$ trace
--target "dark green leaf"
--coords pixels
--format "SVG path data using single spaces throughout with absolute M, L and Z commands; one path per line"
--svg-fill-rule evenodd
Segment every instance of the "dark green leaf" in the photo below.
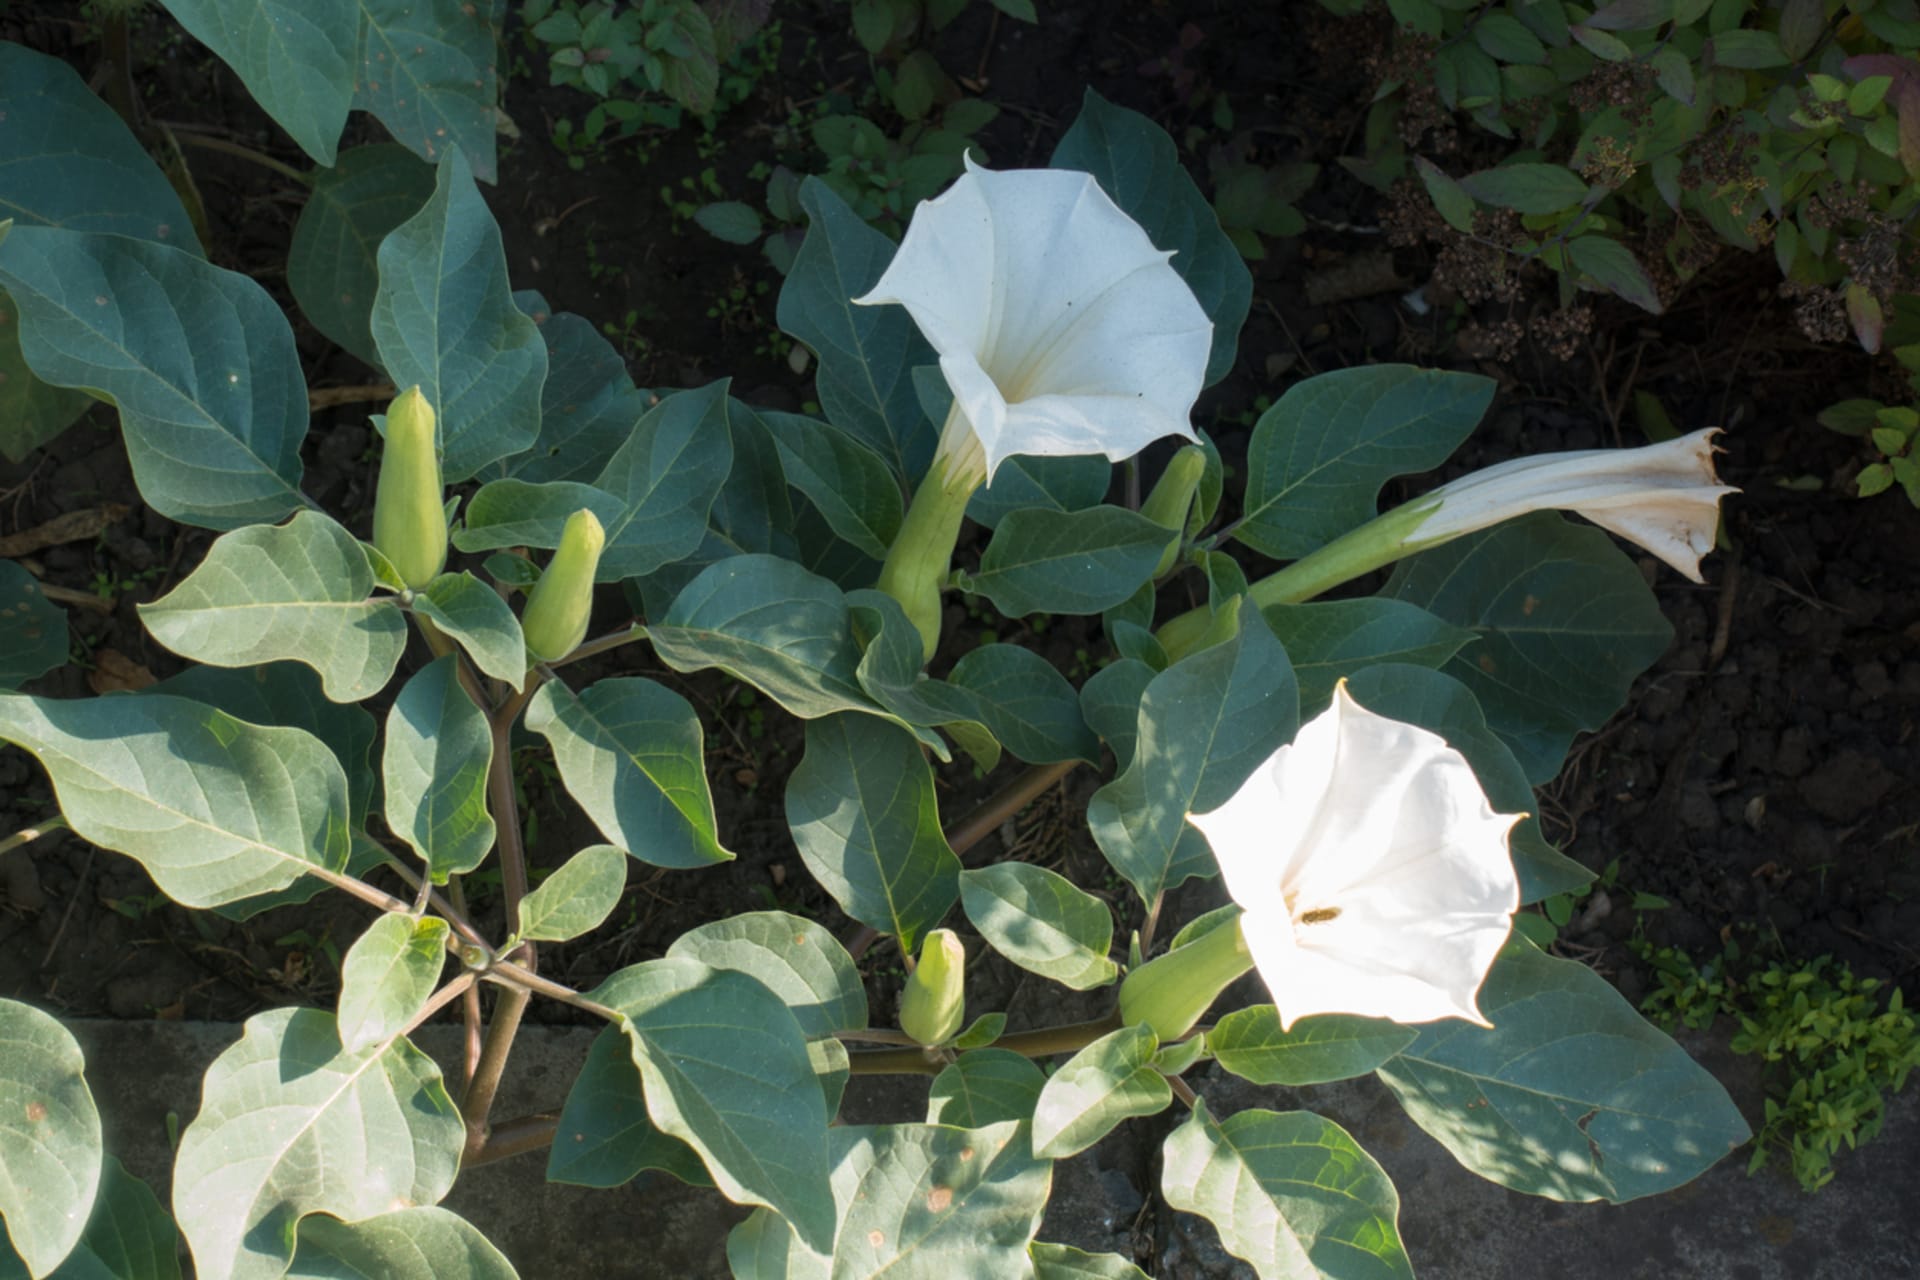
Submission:
M 1491 727 L 1511 746 L 1530 782 L 1544 785 L 1557 771 L 1575 732 L 1597 729 L 1624 703 L 1631 681 L 1665 650 L 1673 635 L 1641 573 L 1601 530 L 1572 525 L 1555 513 L 1539 513 L 1446 543 L 1401 562 L 1381 594 L 1423 606 L 1448 622 L 1474 630 L 1481 637 L 1444 668 L 1474 692 Z
M 1003 1121 L 1030 1121 L 1047 1077 L 1031 1058 L 1013 1051 L 985 1048 L 967 1052 L 941 1070 L 931 1087 L 927 1122 L 975 1129 Z
M 353 107 L 372 112 L 400 142 L 431 163 L 441 163 L 450 149 L 458 149 L 481 181 L 494 182 L 498 86 L 496 72 L 501 6 L 493 0 L 358 0 L 363 17 Z
M 899 938 L 902 949 L 911 950 L 921 933 L 937 924 L 957 899 L 959 863 L 942 833 L 931 771 L 910 734 L 868 715 L 841 714 L 808 721 L 805 756 L 790 778 L 786 793 L 786 815 L 799 851 L 813 875 L 851 917 Z
M 319 164 L 332 165 L 354 92 L 354 59 L 360 27 L 359 10 L 346 5 L 312 5 L 296 0 L 165 0 L 166 7 L 185 29 L 231 67 L 260 106 Z
M 1747 1126 L 1720 1084 L 1665 1035 L 1646 1022 L 1605 980 L 1581 963 L 1544 956 L 1524 942 L 1512 942 L 1490 973 L 1477 998 L 1491 1030 L 1452 1019 L 1421 1028 L 1419 1038 L 1378 1072 L 1412 1117 L 1472 1171 L 1510 1188 L 1559 1200 L 1622 1202 L 1669 1190 L 1695 1177 L 1750 1137 Z
M 370 325 L 379 280 L 377 254 L 384 237 L 418 212 L 435 191 L 435 170 L 400 145 L 383 143 L 353 148 L 341 154 L 337 166 L 317 172 L 309 198 L 295 226 L 287 261 L 288 285 L 308 320 L 323 334 L 371 366 L 381 367 Z
M 1405 365 L 1374 365 L 1323 374 L 1295 384 L 1256 422 L 1248 454 L 1248 481 L 1241 520 L 1233 535 L 1262 553 L 1282 560 L 1302 557 L 1374 516 L 1379 490 L 1391 477 L 1430 470 L 1452 453 L 1478 423 L 1493 395 L 1494 383 L 1480 376 L 1420 369 Z
M 146 503 L 171 519 L 219 530 L 279 518 L 303 505 L 299 448 L 308 426 L 307 395 L 290 327 L 272 298 L 251 278 L 210 265 L 191 252 L 126 237 L 18 225 L 0 241 L 0 280 L 20 313 L 22 354 L 37 376 L 56 386 L 81 387 L 117 405 L 136 482 Z
M 68 651 L 68 627 L 64 613 L 45 599 L 32 575 L 11 560 L 0 561 L 0 690 L 17 689 L 21 684 L 65 663 Z
M 922 413 L 909 371 L 915 366 L 934 363 L 935 355 L 901 306 L 855 307 L 851 300 L 868 292 L 879 279 L 895 250 L 894 243 L 865 224 L 822 180 L 810 178 L 802 184 L 800 198 L 810 220 L 807 236 L 782 289 L 776 314 L 779 327 L 810 347 L 820 359 L 816 388 L 826 419 L 879 453 L 900 480 L 916 480 L 930 463 L 937 439 L 935 427 Z
M 1111 505 L 1066 513 L 1031 508 L 1012 513 L 1000 522 L 976 572 L 960 575 L 960 589 L 987 596 L 1001 613 L 1015 617 L 1033 613 L 1094 614 L 1126 600 L 1151 576 L 1168 541 L 1168 531 L 1137 513 Z
M 369 326 L 382 364 L 398 388 L 418 385 L 436 412 L 445 477 L 450 484 L 472 477 L 487 465 L 526 450 L 538 435 L 542 383 L 547 373 L 546 347 L 533 321 L 514 305 L 500 231 L 477 188 L 465 151 L 455 149 L 439 167 L 434 194 L 421 209 L 382 240 L 377 255 L 379 282 Z
M 1080 114 L 1053 152 L 1049 167 L 1090 172 L 1117 205 L 1143 227 L 1156 248 L 1174 253 L 1170 264 L 1184 278 L 1215 327 L 1205 383 L 1211 385 L 1224 377 L 1232 364 L 1252 294 L 1252 279 L 1237 249 L 1221 230 L 1211 205 L 1181 165 L 1173 139 L 1147 117 L 1111 103 L 1089 88 L 1084 94 Z

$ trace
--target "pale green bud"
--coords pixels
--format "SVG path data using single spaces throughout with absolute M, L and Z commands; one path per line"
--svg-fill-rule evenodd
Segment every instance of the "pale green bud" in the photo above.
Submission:
M 1156 567 L 1154 576 L 1159 577 L 1171 569 L 1184 531 L 1191 505 L 1206 466 L 1206 451 L 1196 444 L 1184 447 L 1175 454 L 1140 509 L 1141 514 L 1174 534 Z
M 1228 985 L 1251 969 L 1253 963 L 1236 916 L 1131 972 L 1122 983 L 1119 1003 L 1123 1022 L 1129 1026 L 1145 1023 L 1153 1030 L 1164 1045 L 1187 1034 Z
M 591 510 L 580 509 L 568 518 L 555 554 L 530 594 L 521 624 L 529 657 L 539 661 L 556 661 L 576 649 L 585 637 L 591 614 L 595 575 L 605 541 L 603 528 Z
M 377 484 L 372 543 L 391 563 L 407 587 L 418 591 L 431 583 L 442 571 L 447 556 L 448 530 L 440 462 L 437 449 L 435 411 L 416 385 L 395 398 L 388 407 L 384 451 Z
M 965 1016 L 964 970 L 966 953 L 958 937 L 950 930 L 940 929 L 929 933 L 923 942 L 918 963 L 904 985 L 899 1006 L 900 1028 L 922 1045 L 940 1045 L 959 1033 Z

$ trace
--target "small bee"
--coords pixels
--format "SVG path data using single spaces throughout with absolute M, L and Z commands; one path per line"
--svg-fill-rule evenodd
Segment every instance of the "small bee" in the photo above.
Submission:
M 1299 919 L 1299 923 L 1303 925 L 1310 925 L 1330 922 L 1338 918 L 1342 913 L 1342 909 L 1338 907 L 1324 907 L 1310 910 L 1304 913 Z

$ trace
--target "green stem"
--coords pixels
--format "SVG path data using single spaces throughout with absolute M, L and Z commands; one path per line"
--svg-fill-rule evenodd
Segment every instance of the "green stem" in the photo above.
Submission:
M 937 648 L 941 629 L 941 592 L 946 582 L 953 554 L 970 497 L 979 481 L 963 468 L 955 472 L 948 460 L 938 455 L 914 495 L 878 577 L 877 587 L 898 600 L 920 633 L 925 660 L 931 660 Z
M 246 159 L 271 170 L 303 186 L 310 186 L 312 181 L 308 175 L 280 161 L 251 148 L 217 137 L 193 131 L 186 126 L 170 126 L 180 142 Z
M 945 832 L 946 839 L 955 854 L 963 853 L 1057 783 L 1074 769 L 1080 761 L 1067 761 L 1030 767 Z
M 1336 587 L 1396 561 L 1421 548 L 1410 544 L 1411 535 L 1434 513 L 1434 502 L 1420 498 L 1382 514 L 1250 586 L 1248 596 L 1255 608 L 1308 601 Z M 1164 623 L 1155 634 L 1172 661 L 1190 653 L 1200 643 L 1210 621 L 1210 610 L 1200 606 Z
M 546 664 L 549 668 L 557 668 L 646 638 L 648 632 L 646 626 L 636 623 L 628 629 L 586 641 L 563 657 Z
M 1037 1058 L 1075 1052 L 1105 1035 L 1120 1029 L 1122 1023 L 1117 1010 L 1100 1019 L 1015 1033 L 1001 1037 L 991 1046 Z M 937 1074 L 949 1060 L 939 1049 L 914 1048 L 855 1050 L 849 1052 L 851 1074 Z
M 24 828 L 10 836 L 0 840 L 0 856 L 51 833 L 68 828 L 69 825 L 64 815 L 57 815 L 40 823 Z

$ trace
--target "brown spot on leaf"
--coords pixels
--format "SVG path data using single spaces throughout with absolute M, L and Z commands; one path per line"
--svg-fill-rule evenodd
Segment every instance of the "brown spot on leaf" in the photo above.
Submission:
M 1523 599 L 1522 610 L 1523 616 L 1531 617 L 1540 603 L 1539 597 L 1529 594 Z
M 926 1206 L 929 1212 L 940 1213 L 946 1211 L 953 1201 L 953 1190 L 948 1187 L 935 1186 L 926 1196 Z
M 25 1109 L 26 1118 L 29 1123 L 38 1124 L 46 1119 L 48 1112 L 47 1107 L 42 1103 L 36 1101 L 28 1103 Z
M 1483 672 L 1490 674 L 1494 672 L 1497 665 L 1491 655 L 1483 653 L 1478 657 L 1477 664 Z
M 871 1247 L 878 1249 L 883 1245 L 885 1240 L 884 1233 L 878 1229 L 870 1230 L 867 1236 L 867 1240 Z

